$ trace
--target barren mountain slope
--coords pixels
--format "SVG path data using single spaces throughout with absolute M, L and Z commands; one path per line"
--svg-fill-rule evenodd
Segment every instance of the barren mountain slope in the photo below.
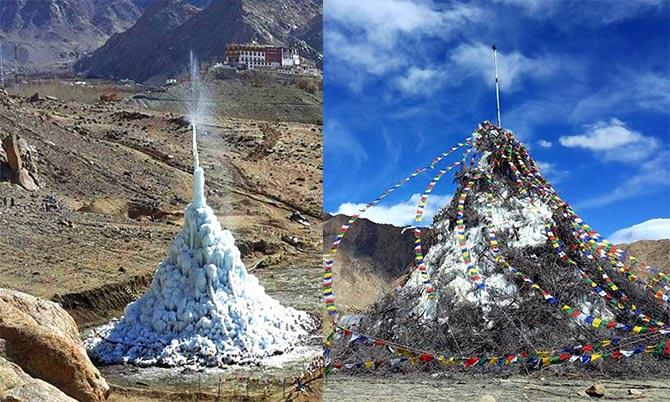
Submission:
M 360 310 L 378 300 L 396 286 L 402 283 L 411 269 L 414 259 L 414 231 L 387 224 L 379 224 L 366 219 L 360 219 L 350 229 L 340 245 L 336 259 L 335 280 L 338 289 L 337 296 L 341 307 L 346 310 Z M 325 220 L 323 225 L 324 243 L 324 250 L 330 247 L 339 229 L 350 217 L 343 215 L 335 215 Z
M 153 77 L 168 77 L 183 72 L 187 66 L 191 49 L 204 62 L 222 61 L 225 57 L 225 51 L 227 43 L 256 41 L 262 43 L 289 45 L 297 39 L 293 35 L 293 31 L 308 24 L 313 17 L 321 13 L 321 2 L 317 0 L 286 0 L 269 2 L 262 0 L 212 0 L 206 8 L 182 23 L 176 24 L 162 34 L 162 41 L 145 41 L 146 37 L 136 32 L 143 32 L 146 28 L 135 27 L 135 31 L 124 36 L 125 45 L 121 47 L 108 43 L 99 50 L 75 64 L 76 71 L 99 77 L 115 76 L 143 82 Z M 134 48 L 152 63 L 137 63 L 130 59 L 122 57 L 123 49 Z M 140 20 L 137 25 L 144 25 L 147 21 Z
M 670 272 L 670 239 L 664 239 L 662 240 L 642 240 L 627 244 L 618 245 L 623 249 L 634 256 L 650 265 L 658 268 L 666 272 Z
M 129 28 L 141 14 L 141 10 L 130 0 L 42 0 L 38 1 L 24 0 L 2 0 L 0 4 L 0 38 L 3 43 L 3 59 L 6 64 L 12 63 L 14 58 L 14 45 L 17 45 L 20 69 L 35 70 L 54 67 L 57 65 L 70 63 L 78 58 L 84 53 L 98 47 L 112 34 Z
M 91 55 L 76 63 L 75 67 L 79 70 L 89 71 L 91 75 L 101 75 L 124 78 L 138 73 L 155 70 L 155 64 L 165 62 L 146 50 L 168 45 L 166 36 L 174 29 L 196 14 L 200 10 L 183 0 L 162 0 L 151 5 L 131 28 L 123 32 L 114 35 L 101 47 L 94 51 Z

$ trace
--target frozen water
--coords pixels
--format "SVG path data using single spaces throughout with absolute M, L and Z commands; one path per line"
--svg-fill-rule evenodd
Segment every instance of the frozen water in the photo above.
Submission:
M 185 226 L 171 244 L 167 258 L 159 264 L 150 287 L 142 297 L 127 306 L 122 317 L 98 329 L 94 335 L 84 341 L 92 356 L 105 363 L 131 363 L 141 365 L 179 366 L 184 365 L 217 366 L 233 363 L 251 363 L 270 356 L 287 352 L 295 348 L 314 326 L 313 319 L 305 313 L 281 305 L 274 299 L 267 295 L 255 276 L 247 273 L 230 231 L 222 229 L 213 211 L 206 203 L 204 193 L 204 173 L 201 167 L 194 170 L 193 202 L 185 208 Z

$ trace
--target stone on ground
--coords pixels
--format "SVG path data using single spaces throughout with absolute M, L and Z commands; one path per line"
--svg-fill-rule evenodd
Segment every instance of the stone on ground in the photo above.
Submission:
M 585 390 L 586 394 L 592 397 L 603 397 L 605 394 L 605 389 L 603 385 L 601 384 L 594 384 Z
M 0 357 L 0 401 L 5 402 L 74 402 L 75 400 L 65 394 L 57 388 L 47 382 L 33 378 L 26 374 L 19 366 Z
M 53 385 L 71 397 L 84 402 L 95 402 L 105 400 L 109 394 L 109 386 L 91 362 L 79 338 L 79 334 L 75 322 L 58 304 L 18 292 L 0 288 L 0 339 L 4 345 L 3 357 L 20 366 L 28 375 L 45 381 Z

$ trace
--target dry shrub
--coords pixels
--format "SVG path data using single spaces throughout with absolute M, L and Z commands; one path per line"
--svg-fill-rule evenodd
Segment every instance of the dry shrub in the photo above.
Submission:
M 296 86 L 302 90 L 311 94 L 316 94 L 320 87 L 317 79 L 310 77 L 300 77 L 296 79 Z

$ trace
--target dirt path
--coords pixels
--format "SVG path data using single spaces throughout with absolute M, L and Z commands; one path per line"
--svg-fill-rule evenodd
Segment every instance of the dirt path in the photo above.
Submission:
M 328 378 L 325 388 L 324 402 L 339 401 L 468 401 L 472 402 L 486 400 L 485 396 L 489 395 L 497 401 L 556 401 L 597 399 L 608 400 L 622 400 L 667 401 L 670 395 L 670 383 L 667 379 L 595 380 L 560 378 L 545 378 L 511 377 L 507 379 L 466 377 L 458 378 L 435 377 L 430 375 L 416 376 L 395 375 L 386 377 L 335 375 Z M 590 398 L 584 391 L 597 381 L 605 386 L 605 396 L 601 398 Z

